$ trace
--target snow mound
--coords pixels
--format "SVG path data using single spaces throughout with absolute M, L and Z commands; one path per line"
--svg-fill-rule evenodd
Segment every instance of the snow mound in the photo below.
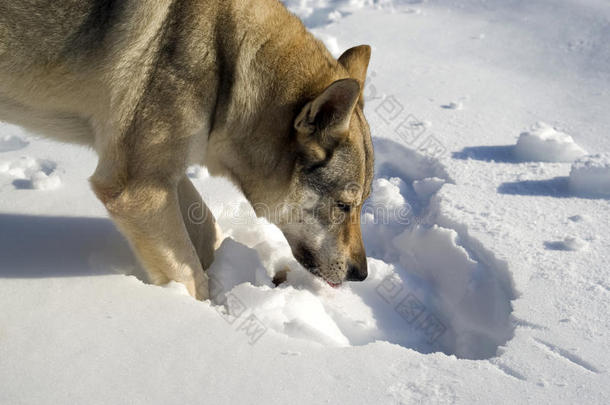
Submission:
M 212 281 L 210 289 L 213 301 L 222 303 L 224 300 L 224 293 L 232 289 L 239 284 L 248 283 L 257 286 L 272 286 L 271 279 L 267 274 L 265 268 L 261 262 L 259 256 L 256 251 L 230 238 L 226 238 L 216 252 L 215 260 L 212 265 L 208 270 L 208 275 Z
M 52 173 L 48 175 L 42 171 L 37 171 L 31 176 L 30 180 L 31 184 L 31 188 L 37 190 L 51 190 L 59 188 L 61 185 L 61 179 L 56 173 Z
M 464 102 L 460 100 L 460 101 L 451 102 L 447 104 L 441 106 L 442 108 L 450 110 L 462 110 L 464 107 Z
M 427 199 L 438 191 L 444 185 L 446 181 L 442 179 L 435 177 L 427 178 L 421 180 L 417 180 L 413 182 L 413 187 L 418 196 L 423 199 Z
M 549 242 L 545 242 L 546 248 L 552 250 L 573 251 L 577 251 L 586 250 L 589 244 L 589 242 L 578 237 L 574 237 L 566 236 L 563 241 Z
M 387 177 L 391 176 L 400 177 L 408 183 L 418 180 L 435 177 L 450 183 L 453 182 L 445 168 L 437 159 L 420 153 L 412 149 L 406 148 L 402 145 L 389 139 L 383 138 L 373 138 L 375 154 L 375 172 L 377 177 Z
M 598 197 L 599 196 L 606 196 L 610 197 L 610 154 L 600 154 L 583 157 L 572 164 L 569 180 L 570 187 L 573 192 L 579 195 Z
M 578 145 L 575 142 L 571 136 L 565 133 L 558 131 L 551 126 L 541 122 L 534 126 L 528 131 L 521 133 L 514 150 L 516 158 L 522 161 L 561 162 L 571 162 L 585 155 L 586 151 Z
M 25 156 L 16 160 L 0 163 L 0 172 L 8 175 L 14 178 L 13 184 L 15 188 L 19 189 L 52 190 L 58 188 L 61 184 L 61 180 L 55 170 L 57 166 L 55 162 L 44 159 L 38 159 L 27 156 Z
M 321 300 L 310 291 L 289 286 L 285 288 L 256 287 L 248 283 L 240 285 L 231 291 L 234 299 L 240 299 L 240 304 L 231 308 L 233 315 L 237 315 L 234 308 L 247 308 L 251 316 L 253 315 L 268 328 L 291 337 L 317 342 L 325 346 L 345 347 L 350 345 L 349 341 L 326 310 Z
M 7 152 L 19 150 L 25 148 L 29 143 L 20 137 L 15 135 L 7 135 L 0 138 L 0 152 Z

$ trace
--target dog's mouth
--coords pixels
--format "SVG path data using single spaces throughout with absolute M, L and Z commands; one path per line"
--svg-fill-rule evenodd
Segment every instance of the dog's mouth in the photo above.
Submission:
M 309 272 L 315 276 L 320 278 L 333 288 L 337 288 L 341 285 L 341 281 L 337 282 L 332 281 L 328 280 L 324 277 L 320 271 L 320 267 L 312 251 L 305 247 L 301 245 L 296 250 L 294 253 L 294 256 L 303 267 Z
M 342 282 L 341 281 L 337 282 L 334 282 L 330 281 L 320 274 L 319 270 L 316 268 L 307 268 L 307 270 L 315 276 L 318 277 L 323 280 L 330 286 L 333 288 L 337 288 L 341 286 Z
M 322 275 L 317 267 L 305 267 L 310 273 L 319 278 L 325 281 L 327 284 L 333 288 L 337 288 L 341 286 L 343 282 L 336 282 L 330 281 L 327 279 Z
M 342 282 L 341 281 L 337 282 L 331 281 L 327 279 L 322 275 L 320 271 L 318 262 L 312 252 L 307 248 L 301 245 L 294 253 L 294 255 L 297 260 L 305 269 L 315 276 L 320 278 L 333 288 L 337 288 L 341 286 Z

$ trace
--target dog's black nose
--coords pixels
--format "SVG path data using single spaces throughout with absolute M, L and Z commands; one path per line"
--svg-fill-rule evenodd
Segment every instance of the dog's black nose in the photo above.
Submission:
M 367 278 L 368 274 L 367 267 L 365 263 L 363 266 L 358 266 L 353 264 L 349 264 L 347 273 L 346 278 L 347 281 L 363 281 Z

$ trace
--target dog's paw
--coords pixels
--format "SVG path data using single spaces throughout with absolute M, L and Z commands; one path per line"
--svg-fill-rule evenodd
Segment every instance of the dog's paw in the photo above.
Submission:
M 275 286 L 279 286 L 280 285 L 287 281 L 288 274 L 290 270 L 289 268 L 285 268 L 283 269 L 278 271 L 274 276 L 272 281 Z

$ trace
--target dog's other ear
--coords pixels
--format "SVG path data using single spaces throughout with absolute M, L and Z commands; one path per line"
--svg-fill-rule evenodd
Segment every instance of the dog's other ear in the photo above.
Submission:
M 350 76 L 359 81 L 361 92 L 363 91 L 368 67 L 371 55 L 371 47 L 368 45 L 362 45 L 353 47 L 347 50 L 339 57 L 338 61 L 348 72 Z

